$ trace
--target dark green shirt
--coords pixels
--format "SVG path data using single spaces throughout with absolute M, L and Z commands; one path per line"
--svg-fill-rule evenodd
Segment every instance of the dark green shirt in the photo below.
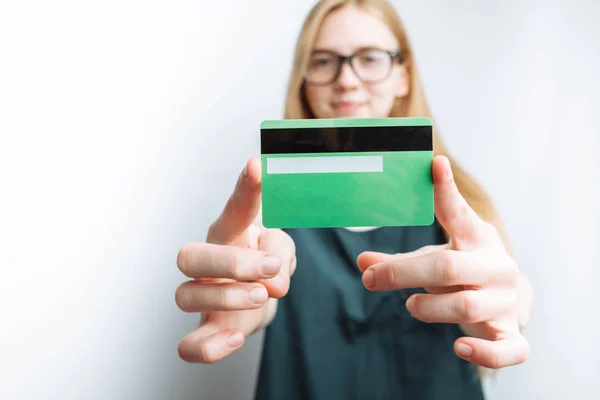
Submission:
M 357 257 L 362 251 L 369 250 L 391 253 L 408 252 L 426 245 L 445 243 L 443 232 L 437 221 L 430 227 L 387 227 L 365 232 L 354 232 L 343 229 L 297 229 L 287 230 L 294 240 L 297 248 L 297 268 L 287 295 L 279 301 L 277 313 L 266 332 L 255 396 L 256 400 L 324 399 L 329 400 L 445 399 L 478 400 L 483 398 L 481 382 L 476 378 L 476 367 L 453 354 L 453 343 L 462 333 L 456 324 L 423 323 L 410 316 L 405 307 L 405 302 L 409 295 L 423 289 L 410 289 L 385 292 L 369 292 L 362 284 L 362 275 L 356 264 Z

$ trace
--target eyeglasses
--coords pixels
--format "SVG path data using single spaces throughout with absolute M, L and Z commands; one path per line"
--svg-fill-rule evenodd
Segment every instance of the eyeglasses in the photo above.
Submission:
M 356 75 L 363 83 L 377 83 L 383 81 L 388 78 L 391 73 L 394 61 L 398 61 L 401 65 L 405 60 L 405 55 L 401 52 L 391 51 L 374 48 L 366 48 L 360 50 L 349 56 L 340 55 L 334 52 L 321 50 L 313 52 L 305 76 L 305 82 L 312 85 L 328 85 L 334 82 L 338 79 L 341 72 L 342 65 L 346 62 L 348 62 Z

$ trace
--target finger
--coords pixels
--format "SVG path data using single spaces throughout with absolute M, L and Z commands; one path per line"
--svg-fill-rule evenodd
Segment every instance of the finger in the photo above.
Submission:
M 385 261 L 394 259 L 415 257 L 413 256 L 426 254 L 448 248 L 447 244 L 442 245 L 428 245 L 411 252 L 391 254 L 371 251 L 365 251 L 358 256 L 357 261 L 358 266 L 361 272 L 363 272 L 372 265 Z
M 180 342 L 178 346 L 178 351 L 179 355 L 184 361 L 198 363 L 211 364 L 221 360 L 237 350 L 244 344 L 245 338 L 243 334 L 239 331 L 234 329 L 230 329 L 222 331 L 212 322 L 202 323 L 199 328 L 185 336 Z
M 270 229 L 264 231 L 259 240 L 259 249 L 265 252 L 273 255 L 279 259 L 281 263 L 281 268 L 279 272 L 275 277 L 260 281 L 267 289 L 271 297 L 278 298 L 285 296 L 289 290 L 290 282 L 290 277 L 293 273 L 296 263 L 296 248 L 293 240 L 288 234 L 281 230 L 277 229 Z
M 468 324 L 491 320 L 514 310 L 517 304 L 516 295 L 511 292 L 499 290 L 465 290 L 454 293 L 446 294 L 413 294 L 406 302 L 407 309 L 413 317 L 424 322 L 433 323 L 445 323 Z
M 373 265 L 387 260 L 413 257 L 417 255 L 422 255 L 450 248 L 448 243 L 440 245 L 427 245 L 411 252 L 405 253 L 388 254 L 379 252 L 365 251 L 358 256 L 357 262 L 359 269 L 363 272 L 371 266 Z M 462 290 L 462 286 L 455 286 L 453 287 L 425 287 L 425 290 L 431 293 L 450 293 Z
M 521 364 L 529 358 L 530 352 L 530 345 L 522 335 L 517 333 L 504 339 L 496 341 L 490 341 L 473 337 L 463 337 L 456 340 L 454 346 L 455 353 L 461 358 L 481 366 L 494 369 Z
M 478 237 L 478 231 L 483 227 L 483 222 L 480 218 L 470 206 L 459 191 L 457 187 L 449 160 L 444 156 L 436 156 L 433 161 L 432 166 L 432 172 L 434 187 L 434 195 L 435 213 L 438 220 L 444 229 L 448 232 L 451 237 L 458 239 L 471 240 Z
M 480 286 L 486 284 L 504 284 L 515 285 L 518 278 L 518 270 L 514 264 L 507 256 L 499 255 L 489 256 L 484 254 L 449 250 L 443 250 L 409 258 L 396 258 L 374 265 L 367 269 L 363 275 L 363 282 L 368 289 L 375 290 L 390 290 L 406 288 L 437 287 L 445 287 L 463 285 Z
M 235 282 L 225 283 L 204 283 L 195 281 L 192 281 L 181 284 L 177 289 L 175 295 L 176 303 L 183 312 L 225 311 L 255 309 L 264 306 L 269 297 L 266 289 L 262 284 L 256 283 L 239 283 Z
M 180 251 L 177 258 L 177 265 L 181 272 L 190 278 L 227 278 L 242 281 L 246 281 L 272 277 L 278 274 L 281 268 L 279 259 L 263 251 L 241 248 L 234 246 L 217 245 L 206 243 L 195 243 L 184 246 Z
M 257 216 L 260 209 L 261 199 L 261 167 L 259 158 L 255 157 L 250 159 L 239 177 L 233 192 L 226 204 L 221 214 L 208 230 L 207 241 L 211 243 L 220 244 L 228 243 L 240 235 L 250 226 Z

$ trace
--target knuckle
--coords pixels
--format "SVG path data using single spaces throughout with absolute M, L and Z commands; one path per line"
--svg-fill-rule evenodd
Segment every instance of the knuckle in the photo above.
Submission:
M 215 301 L 219 304 L 219 308 L 226 310 L 231 310 L 235 308 L 236 298 L 235 294 L 233 290 L 229 290 L 226 288 L 219 288 L 215 294 Z
M 386 272 L 387 278 L 389 285 L 394 286 L 398 283 L 398 275 L 397 267 L 394 265 L 388 265 L 386 268 Z M 377 278 L 375 282 L 379 281 L 377 280 Z
M 206 254 L 204 262 L 206 267 L 209 271 L 215 271 L 218 265 L 218 257 L 216 253 L 217 252 L 212 251 L 207 254 Z
M 227 262 L 226 269 L 226 270 L 228 277 L 235 279 L 239 276 L 240 265 L 242 261 L 241 259 L 241 255 L 237 252 L 232 252 L 231 256 Z M 213 260 L 214 263 L 217 260 Z
M 461 319 L 466 323 L 470 323 L 479 322 L 480 314 L 479 308 L 477 303 L 472 293 L 468 292 L 462 292 L 462 294 L 460 297 L 459 308 L 458 312 Z
M 501 355 L 499 351 L 497 349 L 493 348 L 491 351 L 491 363 L 490 368 L 494 369 L 498 369 L 502 367 L 501 359 Z
M 443 283 L 451 285 L 459 283 L 460 275 L 458 266 L 456 258 L 452 251 L 442 251 L 439 256 L 436 263 L 436 270 L 435 272 L 438 279 Z

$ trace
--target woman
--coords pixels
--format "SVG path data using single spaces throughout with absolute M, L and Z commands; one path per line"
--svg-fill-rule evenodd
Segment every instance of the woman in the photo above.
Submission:
M 482 387 L 473 367 L 500 368 L 525 362 L 529 354 L 529 345 L 520 332 L 528 318 L 531 300 L 530 288 L 510 256 L 498 215 L 482 189 L 449 158 L 438 136 L 434 135 L 434 160 L 432 165 L 436 222 L 428 227 L 389 227 L 369 229 L 265 229 L 259 224 L 260 194 L 260 164 L 257 158 L 249 161 L 221 215 L 209 228 L 207 242 L 183 246 L 178 256 L 178 267 L 192 280 L 181 285 L 176 291 L 176 302 L 185 312 L 202 312 L 204 317 L 199 327 L 181 340 L 178 350 L 183 360 L 213 364 L 241 348 L 246 336 L 267 327 L 256 394 L 256 399 L 417 399 L 482 399 Z M 384 0 L 323 0 L 310 13 L 299 36 L 286 104 L 286 118 L 310 118 L 430 116 L 408 38 L 394 9 Z

